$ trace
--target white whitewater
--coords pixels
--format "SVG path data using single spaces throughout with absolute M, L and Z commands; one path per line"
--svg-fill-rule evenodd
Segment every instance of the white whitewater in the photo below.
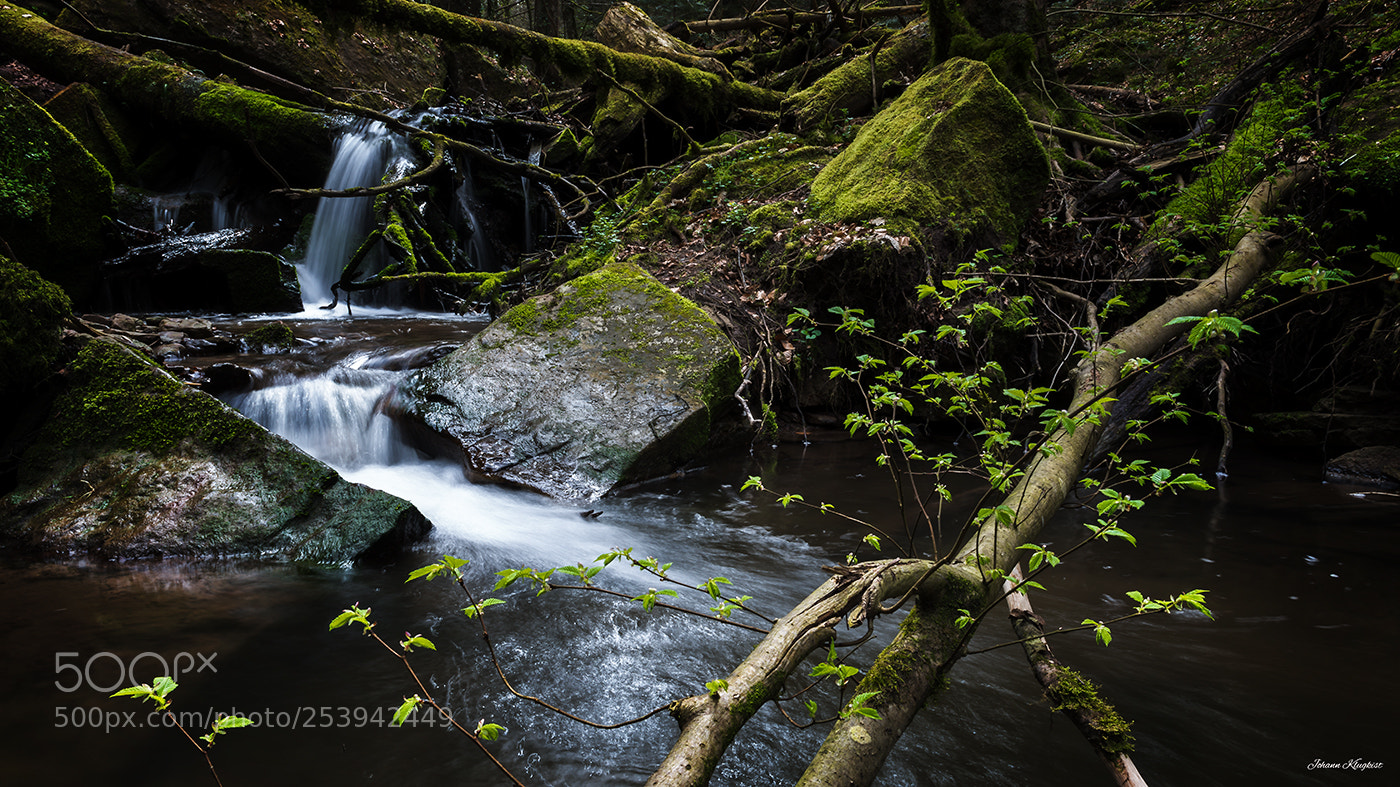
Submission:
M 322 198 L 318 205 L 304 260 L 298 267 L 298 277 L 304 309 L 311 311 L 330 303 L 332 298 L 331 285 L 338 280 L 345 265 L 371 230 L 373 197 L 354 197 L 350 198 Z M 358 121 L 345 132 L 337 143 L 333 163 L 324 188 L 337 190 L 379 185 L 394 154 L 394 137 L 383 123 Z

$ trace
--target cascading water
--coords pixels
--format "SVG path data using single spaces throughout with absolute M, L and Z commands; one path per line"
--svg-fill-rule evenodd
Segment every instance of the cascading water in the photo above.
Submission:
M 483 223 L 479 216 L 479 206 L 469 165 L 464 165 L 466 175 L 454 194 L 458 213 L 468 226 L 469 234 L 464 252 L 475 270 L 488 271 L 498 270 L 488 241 Z
M 343 269 L 370 231 L 373 197 L 327 198 L 320 199 L 303 262 L 298 267 L 298 277 L 304 309 L 311 310 L 329 303 L 332 299 L 331 285 L 339 280 Z M 337 190 L 378 185 L 396 152 L 395 138 L 381 122 L 356 121 L 337 142 L 333 163 L 325 184 L 326 189 Z

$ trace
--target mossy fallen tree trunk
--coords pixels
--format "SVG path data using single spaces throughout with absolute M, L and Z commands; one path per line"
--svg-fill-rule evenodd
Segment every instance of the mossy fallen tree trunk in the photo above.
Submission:
M 594 42 L 554 38 L 505 23 L 457 15 L 432 6 L 407 0 L 349 0 L 336 7 L 357 12 L 381 24 L 437 37 L 447 43 L 476 46 L 496 52 L 507 65 L 528 59 L 542 75 L 556 74 L 561 81 L 583 84 L 600 71 L 618 81 L 638 86 L 643 92 L 682 97 L 698 115 L 712 115 L 727 107 L 767 110 L 777 110 L 783 94 L 657 57 L 618 51 Z
M 776 625 L 758 647 L 727 677 L 727 689 L 715 695 L 699 695 L 680 701 L 673 712 L 681 725 L 681 736 L 648 785 L 705 785 L 728 744 L 762 703 L 777 696 L 786 677 L 814 647 L 829 641 L 843 616 L 850 627 L 860 623 L 886 599 L 913 596 L 914 605 L 891 644 L 881 652 L 854 693 L 879 693 L 865 705 L 879 713 L 878 721 L 855 713 L 836 723 L 799 785 L 871 785 L 888 755 L 916 714 L 946 685 L 946 673 L 959 658 L 971 631 L 955 627 L 962 610 L 981 610 L 993 599 L 1001 577 L 1010 572 L 1020 557 L 1018 547 L 1034 540 L 1076 483 L 1097 442 L 1106 418 L 1087 416 L 1095 409 L 1112 410 L 1107 398 L 1123 381 L 1128 361 L 1153 355 L 1188 328 L 1171 322 L 1177 317 L 1202 316 L 1233 303 L 1271 262 L 1278 237 L 1256 227 L 1258 220 L 1298 185 L 1315 176 L 1309 169 L 1260 184 L 1235 213 L 1238 225 L 1247 231 L 1221 267 L 1192 290 L 1173 298 L 1124 329 L 1082 361 L 1075 373 L 1071 413 L 1076 414 L 1076 429 L 1053 431 L 1046 440 L 1058 450 L 1037 453 L 1003 503 L 1015 512 L 1009 520 L 988 517 L 951 559 L 891 561 L 857 565 L 826 582 Z
M 784 123 L 798 130 L 810 128 L 822 122 L 836 119 L 843 111 L 851 115 L 859 115 L 876 104 L 881 85 L 901 73 L 917 76 L 922 73 L 930 58 L 929 25 L 925 19 L 910 24 L 875 49 L 873 58 L 869 53 L 851 59 L 805 89 L 784 99 L 781 110 Z
M 978 582 L 959 598 L 921 592 L 911 617 L 918 611 L 922 626 L 905 625 L 877 659 L 856 692 L 880 691 L 880 695 L 868 704 L 882 716 L 879 724 L 859 715 L 837 722 L 798 785 L 871 785 L 887 755 L 916 713 L 947 684 L 941 679 L 959 656 L 965 637 L 950 637 L 948 613 L 957 609 L 981 609 L 992 599 L 992 585 Z M 1075 372 L 1074 397 L 1068 412 L 1086 412 L 1120 386 L 1128 361 L 1150 356 L 1187 330 L 1187 324 L 1172 324 L 1177 317 L 1202 316 L 1232 304 L 1271 263 L 1278 236 L 1264 230 L 1250 229 L 1215 273 L 1188 292 L 1171 299 L 1121 331 L 1082 362 Z M 1060 449 L 1051 456 L 1038 455 L 1004 500 L 1016 513 L 1008 523 L 992 517 L 981 523 L 969 543 L 939 572 L 976 573 L 979 565 L 1009 573 L 1019 559 L 1018 547 L 1034 540 L 1074 486 L 1103 429 L 1104 417 L 1081 421 L 1071 433 L 1061 428 L 1047 440 Z M 1250 227 L 1299 184 L 1314 177 L 1310 169 L 1261 183 L 1244 202 L 1236 218 L 1241 227 Z M 930 654 L 926 646 L 949 644 L 954 647 Z M 902 655 L 910 650 L 921 655 L 917 661 Z
M 1062 664 L 1054 655 L 1047 641 L 1043 621 L 1035 614 L 1027 596 L 1015 590 L 1023 578 L 1018 565 L 1003 587 L 1012 628 L 1021 643 L 1033 674 L 1041 685 L 1052 708 L 1066 715 L 1090 744 L 1119 787 L 1147 787 L 1129 755 L 1133 741 L 1128 731 L 1129 725 L 1113 707 L 1100 697 L 1096 688 L 1080 674 Z
M 619 51 L 635 53 L 664 58 L 685 66 L 713 73 L 726 78 L 733 78 L 727 68 L 719 61 L 661 29 L 644 11 L 631 3 L 623 2 L 610 8 L 598 23 L 595 33 L 597 40 Z
M 330 117 L 302 106 L 224 82 L 208 79 L 179 67 L 105 46 L 51 25 L 36 14 L 11 4 L 0 6 L 0 47 L 13 57 L 59 81 L 91 83 L 138 114 L 163 119 L 192 134 L 203 135 L 235 149 L 250 145 L 255 153 L 290 181 L 320 182 L 328 165 L 330 153 L 329 133 L 336 124 Z

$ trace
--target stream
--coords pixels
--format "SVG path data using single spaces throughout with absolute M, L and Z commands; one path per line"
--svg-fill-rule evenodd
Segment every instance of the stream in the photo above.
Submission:
M 470 728 L 481 719 L 507 727 L 490 749 L 528 785 L 633 785 L 643 783 L 675 740 L 676 724 L 666 713 L 614 730 L 589 728 L 511 696 L 499 682 L 479 629 L 459 611 L 471 602 L 448 581 L 404 583 L 409 571 L 449 554 L 467 559 L 471 592 L 503 599 L 486 617 L 501 665 L 518 688 L 589 719 L 611 724 L 643 715 L 726 675 L 757 644 L 759 634 L 597 593 L 558 590 L 539 597 L 522 585 L 491 593 L 496 570 L 584 564 L 618 546 L 674 564 L 671 575 L 695 584 L 721 575 L 758 610 L 781 617 L 860 544 L 863 533 L 846 522 L 739 490 L 747 476 L 881 523 L 899 518 L 889 484 L 865 443 L 840 441 L 734 450 L 683 477 L 654 482 L 584 506 L 466 480 L 459 464 L 425 457 L 407 443 L 383 405 L 399 378 L 456 347 L 485 324 L 483 319 L 397 312 L 356 302 L 354 318 L 322 310 L 342 262 L 370 231 L 370 198 L 323 200 L 300 271 L 305 313 L 282 316 L 300 340 L 293 353 L 223 358 L 256 369 L 256 386 L 225 401 L 354 480 L 410 499 L 437 525 L 427 541 L 392 563 L 339 568 L 275 566 L 249 561 L 39 562 L 0 550 L 0 602 L 6 611 L 0 753 L 6 784 L 212 784 L 204 760 L 147 705 L 108 695 L 131 682 L 179 672 L 172 708 L 200 735 L 215 712 L 248 714 L 259 726 L 225 733 L 211 752 L 223 785 L 508 783 L 473 745 L 423 711 L 391 729 L 392 711 L 417 690 L 401 663 L 350 627 L 329 632 L 327 624 L 351 603 L 368 606 L 391 644 L 405 631 L 431 638 L 438 649 L 414 652 L 412 666 L 436 698 Z M 1140 545 L 1095 542 L 1043 577 L 1033 603 L 1051 628 L 1122 615 L 1131 589 L 1158 596 L 1204 587 L 1217 619 L 1186 613 L 1115 625 L 1109 649 L 1082 632 L 1054 640 L 1060 659 L 1089 676 L 1136 726 L 1136 764 L 1152 785 L 1351 783 L 1354 763 L 1400 768 L 1388 730 L 1400 691 L 1387 673 L 1400 639 L 1391 614 L 1400 541 L 1400 502 L 1321 482 L 1320 464 L 1242 445 L 1218 491 L 1156 500 L 1125 523 Z M 911 728 L 884 767 L 884 785 L 1075 785 L 1106 782 L 1096 758 L 1068 721 L 1049 711 L 1018 646 L 968 657 L 953 670 L 951 690 Z M 826 727 L 795 730 L 770 702 L 742 731 L 715 774 L 715 785 L 790 785 L 822 741 Z M 327 187 L 377 184 L 403 155 L 380 125 L 347 128 Z M 481 270 L 495 265 L 468 176 L 454 197 L 463 245 L 452 252 Z M 1162 465 L 1215 457 L 1219 434 L 1205 431 L 1158 439 L 1147 456 Z M 1064 509 L 1042 538 L 1060 551 L 1081 537 L 1084 509 Z M 596 580 L 633 597 L 660 584 L 616 562 Z M 974 651 L 1014 639 L 995 612 L 972 643 Z M 867 664 L 899 623 L 882 619 L 857 660 Z M 949 505 L 952 520 L 976 505 L 979 490 L 963 489 Z M 713 602 L 683 593 L 677 603 L 702 612 Z M 827 715 L 839 704 L 833 693 L 812 692 Z M 532 240 L 529 193 L 523 218 L 526 247 Z M 244 334 L 251 321 L 224 320 L 221 327 Z
M 422 458 L 378 407 L 395 380 L 483 327 L 480 319 L 382 313 L 371 317 L 290 320 L 303 345 L 295 353 L 240 359 L 261 369 L 261 387 L 228 401 L 356 480 L 411 499 L 437 524 L 428 541 L 393 564 L 344 568 L 271 566 L 245 561 L 104 563 L 81 560 L 37 564 L 0 552 L 0 601 L 7 613 L 0 757 L 10 784 L 212 784 L 206 765 L 181 736 L 132 699 L 107 697 L 125 679 L 153 680 L 161 663 L 187 666 L 171 699 L 176 712 L 254 714 L 262 724 L 224 734 L 211 753 L 224 785 L 364 782 L 502 784 L 506 781 L 467 740 L 420 714 L 402 728 L 389 728 L 392 711 L 416 689 L 400 663 L 350 627 L 328 632 L 327 623 L 352 602 L 371 607 L 386 640 L 407 631 L 433 639 L 438 650 L 415 652 L 412 664 L 438 699 L 471 727 L 481 718 L 508 728 L 492 749 L 526 784 L 640 785 L 666 753 L 677 726 L 665 713 L 617 730 L 590 729 L 511 697 L 500 684 L 459 589 L 445 581 L 404 583 L 408 572 L 447 553 L 468 559 L 472 592 L 488 595 L 497 569 L 575 564 L 621 545 L 674 564 L 672 574 L 695 583 L 720 574 L 775 618 L 827 577 L 819 566 L 842 562 L 862 534 L 839 521 L 738 490 L 747 476 L 884 521 L 896 516 L 888 486 L 861 442 L 789 444 L 715 457 L 700 471 L 589 504 L 600 516 L 526 492 L 467 483 L 458 465 Z M 1311 763 L 1371 762 L 1395 769 L 1389 722 L 1400 693 L 1387 673 L 1400 639 L 1391 614 L 1400 541 L 1400 504 L 1321 482 L 1317 465 L 1245 445 L 1233 455 L 1233 473 L 1219 490 L 1154 501 L 1127 523 L 1140 545 L 1095 543 L 1046 576 L 1033 602 L 1052 627 L 1123 614 L 1128 589 L 1158 595 L 1205 587 L 1217 620 L 1187 613 L 1116 625 L 1109 649 L 1082 633 L 1054 640 L 1058 656 L 1096 681 L 1135 725 L 1137 765 L 1152 785 L 1352 783 L 1352 769 L 1308 769 Z M 508 602 L 488 610 L 491 638 L 514 685 L 590 719 L 611 723 L 638 716 L 724 676 L 759 639 L 757 634 L 599 594 L 556 590 L 541 597 L 517 585 L 492 594 Z M 953 689 L 912 727 L 886 765 L 882 784 L 1082 785 L 1102 778 L 1100 765 L 1069 723 L 1047 709 L 1018 647 L 967 657 L 952 673 Z M 745 727 L 715 775 L 719 785 L 790 785 L 821 741 L 825 729 L 793 730 L 770 703 Z M 1205 432 L 1157 441 L 1149 456 L 1174 463 L 1194 453 L 1212 462 L 1219 435 Z M 634 596 L 658 584 L 615 562 L 597 580 Z M 1065 509 L 1043 537 L 1061 549 L 1080 534 L 1082 510 Z M 979 631 L 973 650 L 1011 640 L 1011 631 L 996 613 Z M 887 619 L 860 654 L 869 659 L 898 623 Z M 975 504 L 970 490 L 952 501 L 958 511 Z M 684 605 L 703 611 L 709 602 L 682 594 Z

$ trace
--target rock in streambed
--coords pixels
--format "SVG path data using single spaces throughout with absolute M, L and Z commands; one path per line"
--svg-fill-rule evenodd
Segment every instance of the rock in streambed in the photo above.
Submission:
M 623 484 L 667 473 L 694 457 L 709 439 L 714 421 L 739 384 L 739 358 L 733 345 L 704 310 L 671 291 L 635 264 L 613 263 L 510 310 L 457 351 L 408 379 L 403 389 L 404 411 L 462 446 L 470 469 L 479 477 L 528 487 L 559 498 L 596 498 Z
M 39 433 L 21 460 L 15 490 L 0 499 L 0 533 L 8 541 L 53 554 L 90 554 L 107 558 L 242 555 L 301 562 L 342 563 L 367 554 L 387 553 L 424 536 L 432 525 L 407 501 L 342 479 L 335 471 L 208 395 L 172 378 L 164 369 L 129 348 L 104 338 L 74 337 L 79 346 L 62 373 L 64 382 Z

